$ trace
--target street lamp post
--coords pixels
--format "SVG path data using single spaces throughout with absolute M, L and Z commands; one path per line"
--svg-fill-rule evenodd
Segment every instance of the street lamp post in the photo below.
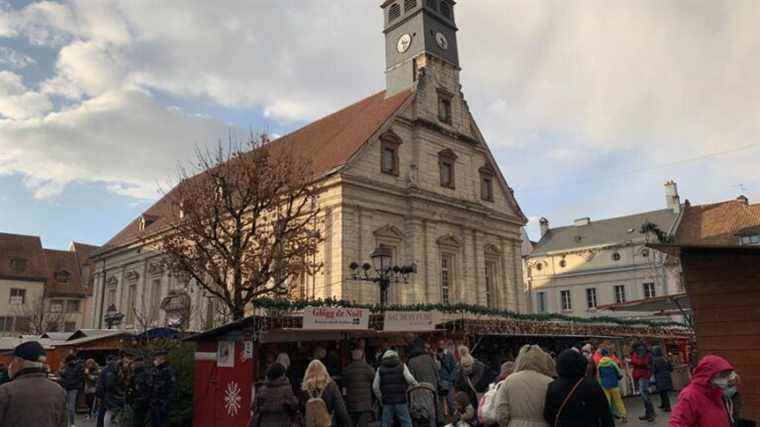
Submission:
M 370 256 L 372 264 L 366 262 L 360 265 L 359 263 L 353 261 L 350 265 L 353 280 L 359 280 L 378 284 L 380 291 L 380 306 L 385 307 L 388 302 L 388 292 L 392 281 L 396 283 L 400 281 L 407 283 L 408 277 L 412 274 L 416 273 L 416 266 L 414 263 L 403 266 L 391 265 L 392 261 L 392 253 L 390 249 L 384 246 L 380 246 L 374 250 Z M 374 274 L 370 271 L 374 269 Z
M 104 318 L 108 329 L 112 329 L 113 325 L 119 325 L 124 317 L 124 314 L 119 312 L 114 304 L 111 304 L 107 309 Z

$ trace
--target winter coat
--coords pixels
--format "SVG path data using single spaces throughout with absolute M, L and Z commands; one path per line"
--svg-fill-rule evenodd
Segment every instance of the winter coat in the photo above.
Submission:
M 84 392 L 87 394 L 93 394 L 96 392 L 96 388 L 98 380 L 100 374 L 100 370 L 96 367 L 92 369 L 85 369 L 84 374 Z
M 563 351 L 560 355 L 557 367 L 559 378 L 549 384 L 545 401 L 544 418 L 550 425 L 554 426 L 557 419 L 556 427 L 614 427 L 614 422 L 607 398 L 598 382 L 594 379 L 585 376 L 587 360 L 584 356 L 575 350 L 571 349 Z M 567 397 L 567 402 L 561 411 L 562 404 Z M 578 384 L 571 396 L 571 390 Z
M 655 377 L 657 391 L 660 392 L 669 391 L 673 390 L 673 384 L 671 374 L 673 367 L 671 362 L 664 357 L 662 351 L 658 346 L 653 351 L 653 373 Z
M 321 396 L 325 403 L 328 410 L 332 415 L 333 419 L 333 425 L 340 427 L 346 427 L 350 426 L 351 421 L 344 401 L 337 386 L 334 381 L 330 381 L 323 391 Z M 309 425 L 308 420 L 305 425 Z
M 82 361 L 78 360 L 67 363 L 61 370 L 59 384 L 66 390 L 81 390 L 84 386 L 84 366 Z
M 671 414 L 669 427 L 731 427 L 724 402 L 722 390 L 713 386 L 710 381 L 717 373 L 728 370 L 733 370 L 732 365 L 722 357 L 709 355 L 703 358 L 695 370 L 688 386 L 681 391 L 677 402 Z
M 98 389 L 95 393 L 103 399 L 103 403 L 106 408 L 110 410 L 114 410 L 122 408 L 125 402 L 125 397 L 127 385 L 124 378 L 121 370 L 116 363 L 106 367 L 102 372 L 98 384 Z
M 133 366 L 133 373 L 127 394 L 127 400 L 133 407 L 136 410 L 146 411 L 148 409 L 150 401 L 152 389 L 152 371 L 144 366 L 143 362 L 136 362 Z
M 603 357 L 600 361 L 598 367 L 598 375 L 601 386 L 605 389 L 612 389 L 618 387 L 623 375 L 619 366 L 609 357 Z
M 152 384 L 151 405 L 154 410 L 165 411 L 169 408 L 176 394 L 176 375 L 174 370 L 167 361 L 155 368 L 153 373 Z
M 458 375 L 458 367 L 455 359 L 453 355 L 448 351 L 444 351 L 439 353 L 439 359 L 441 367 L 439 371 L 439 377 L 441 381 L 450 387 L 454 385 Z
M 374 369 L 364 360 L 360 360 L 351 362 L 343 371 L 343 383 L 347 391 L 346 404 L 349 412 L 368 412 L 372 410 L 372 384 L 375 373 Z
M 381 400 L 384 405 L 393 404 L 398 404 L 407 403 L 407 382 L 404 376 L 404 366 L 396 355 L 392 357 L 383 357 L 381 365 L 378 369 L 378 373 L 380 378 L 380 382 Z
M 4 427 L 62 427 L 67 425 L 67 419 L 65 403 L 65 392 L 60 385 L 48 379 L 45 370 L 39 369 L 24 369 L 17 373 L 14 380 L 0 386 L 0 424 Z
M 287 377 L 283 376 L 269 382 L 265 383 L 257 392 L 254 400 L 251 406 L 253 416 L 251 420 L 250 427 L 284 427 L 294 425 L 301 425 L 297 421 L 297 417 L 300 417 L 299 408 L 299 402 L 293 392 L 291 384 Z
M 546 370 L 546 357 L 540 349 L 536 348 L 520 354 L 516 360 L 514 373 L 508 376 L 499 386 L 495 399 L 497 420 L 500 427 L 544 427 L 548 426 L 543 417 L 545 398 L 548 384 L 552 382 L 552 378 L 544 374 Z
M 424 343 L 421 345 L 417 344 L 410 349 L 408 356 L 407 366 L 416 380 L 421 383 L 427 383 L 437 388 L 439 377 L 438 369 L 435 362 L 431 356 L 425 352 Z
M 473 365 L 469 368 L 460 367 L 455 386 L 455 390 L 465 392 L 468 396 L 474 408 L 477 410 L 479 402 L 478 401 L 477 390 L 475 389 L 480 381 L 485 372 L 485 365 L 475 358 Z
M 633 368 L 633 372 L 632 374 L 634 382 L 637 383 L 641 379 L 650 379 L 652 375 L 652 354 L 648 351 L 641 357 L 636 351 L 631 354 L 631 365 Z

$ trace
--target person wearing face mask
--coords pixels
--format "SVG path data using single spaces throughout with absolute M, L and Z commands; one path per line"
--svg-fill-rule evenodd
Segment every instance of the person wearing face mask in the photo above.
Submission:
M 45 366 L 45 351 L 39 343 L 34 341 L 28 341 L 19 345 L 9 354 L 12 358 L 9 367 L 9 375 L 13 380 L 0 386 L 0 424 L 4 427 L 61 427 L 67 425 L 66 396 L 63 388 L 58 384 L 48 379 Z
M 731 412 L 731 399 L 737 390 L 730 384 L 735 375 L 733 366 L 724 358 L 713 355 L 708 355 L 701 360 L 694 371 L 691 382 L 680 394 L 671 416 L 669 427 L 731 427 L 733 423 Z

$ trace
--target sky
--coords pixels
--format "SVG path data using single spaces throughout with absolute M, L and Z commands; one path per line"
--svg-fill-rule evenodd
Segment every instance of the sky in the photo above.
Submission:
M 384 43 L 380 0 L 228 0 L 223 3 L 196 0 L 70 1 L 0 1 L 0 231 L 41 236 L 46 247 L 65 248 L 73 240 L 101 245 L 147 208 L 176 176 L 177 167 L 191 160 L 194 148 L 253 131 L 282 135 L 384 88 Z M 760 2 L 705 0 L 666 2 L 655 0 L 612 2 L 601 0 L 465 0 L 455 6 L 464 95 L 520 205 L 529 218 L 528 232 L 537 239 L 537 219 L 546 216 L 555 227 L 581 217 L 604 218 L 666 207 L 663 185 L 669 179 L 677 180 L 682 199 L 701 204 L 732 199 L 743 193 L 754 203 L 760 196 L 760 26 Z

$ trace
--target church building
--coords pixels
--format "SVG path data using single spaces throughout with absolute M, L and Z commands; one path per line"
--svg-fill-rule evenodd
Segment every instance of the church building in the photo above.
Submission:
M 322 270 L 295 283 L 294 296 L 307 299 L 333 297 L 367 304 L 380 301 L 377 284 L 354 280 L 350 264 L 367 262 L 374 249 L 382 248 L 392 254 L 393 264 L 417 266 L 407 282 L 391 283 L 388 299 L 390 304 L 437 303 L 467 303 L 526 312 L 528 304 L 522 278 L 521 229 L 527 222 L 470 111 L 462 91 L 454 0 L 387 0 L 383 4 L 387 88 L 279 139 L 310 159 L 320 182 L 319 204 L 323 215 L 325 241 L 317 257 L 323 262 Z M 111 305 L 126 314 L 129 307 L 149 312 L 171 293 L 184 292 L 178 282 L 160 267 L 161 252 L 143 248 L 143 238 L 164 231 L 172 219 L 167 216 L 167 200 L 160 200 L 111 239 L 95 257 L 95 327 L 101 327 L 105 309 Z M 198 290 L 189 295 L 197 315 L 190 323 L 191 330 L 214 327 L 214 301 Z M 133 328 L 140 316 L 127 316 L 121 327 Z M 165 324 L 165 314 L 157 312 L 150 320 L 157 325 Z

